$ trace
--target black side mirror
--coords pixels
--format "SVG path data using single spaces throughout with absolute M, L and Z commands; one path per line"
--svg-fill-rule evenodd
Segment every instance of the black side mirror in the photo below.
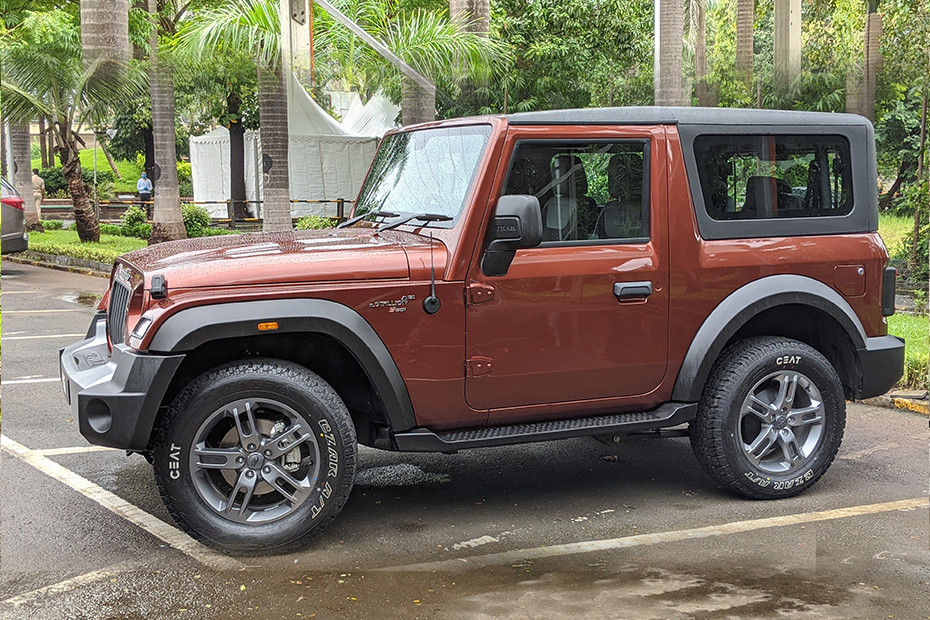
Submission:
M 541 212 L 538 198 L 531 195 L 507 195 L 499 198 L 489 233 L 489 238 L 486 250 L 481 263 L 482 272 L 488 276 L 500 276 L 506 274 L 517 250 L 539 246 L 542 240 L 542 225 Z

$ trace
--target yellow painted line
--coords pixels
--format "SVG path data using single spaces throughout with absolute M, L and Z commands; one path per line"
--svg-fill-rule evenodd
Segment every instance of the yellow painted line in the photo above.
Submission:
M 101 446 L 91 445 L 85 446 L 55 448 L 39 449 L 33 449 L 32 453 L 43 456 L 53 456 L 77 454 L 93 452 L 108 451 L 116 453 L 123 453 L 124 451 L 118 449 Z
M 926 415 L 930 415 L 930 407 L 927 402 L 922 402 L 914 400 L 902 398 L 892 398 L 892 402 L 895 407 L 900 409 L 904 409 Z
M 733 522 L 703 527 L 614 538 L 544 546 L 452 559 L 380 568 L 376 571 L 432 571 L 474 569 L 491 566 L 512 564 L 528 560 L 645 546 L 723 536 L 756 530 L 853 517 L 902 510 L 911 510 L 930 506 L 930 497 L 922 497 L 910 499 L 836 509 Z
M 0 601 L 0 606 L 17 607 L 28 604 L 37 603 L 49 596 L 66 593 L 92 583 L 112 578 L 127 571 L 126 567 L 117 566 L 93 571 L 83 574 L 43 587 Z
M 212 550 L 183 532 L 159 519 L 118 496 L 44 456 L 29 449 L 0 433 L 0 448 L 49 476 L 61 482 L 110 511 L 139 527 L 179 551 L 208 566 L 223 570 L 238 570 L 243 566 L 240 562 Z

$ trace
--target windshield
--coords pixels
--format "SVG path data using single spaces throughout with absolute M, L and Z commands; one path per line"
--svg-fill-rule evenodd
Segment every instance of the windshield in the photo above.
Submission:
M 463 207 L 474 179 L 478 165 L 491 133 L 491 125 L 477 125 L 419 130 L 390 135 L 384 139 L 361 191 L 355 211 L 356 216 L 379 210 L 396 214 L 426 213 L 444 215 L 456 219 Z M 455 223 L 432 222 L 436 227 Z

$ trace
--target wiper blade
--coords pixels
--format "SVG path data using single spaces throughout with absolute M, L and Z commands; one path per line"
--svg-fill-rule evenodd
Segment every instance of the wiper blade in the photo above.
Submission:
M 426 222 L 441 221 L 450 221 L 454 219 L 451 216 L 433 213 L 418 213 L 403 217 L 400 219 L 389 223 L 383 224 L 378 228 L 377 232 L 380 232 L 395 228 L 413 220 L 417 220 Z
M 351 225 L 365 218 L 375 215 L 379 215 L 387 217 L 399 217 L 399 214 L 394 212 L 379 210 L 370 211 L 352 218 L 336 226 L 337 230 Z

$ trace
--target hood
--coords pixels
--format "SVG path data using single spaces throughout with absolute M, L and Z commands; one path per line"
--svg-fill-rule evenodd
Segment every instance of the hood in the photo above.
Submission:
M 428 246 L 428 241 L 410 233 L 394 230 L 376 234 L 373 229 L 351 228 L 343 230 L 324 230 L 228 235 L 191 239 L 158 244 L 123 255 L 120 260 L 144 273 L 147 289 L 153 274 L 164 274 L 168 289 L 232 286 L 290 284 L 306 282 L 409 278 L 410 271 L 405 246 Z

